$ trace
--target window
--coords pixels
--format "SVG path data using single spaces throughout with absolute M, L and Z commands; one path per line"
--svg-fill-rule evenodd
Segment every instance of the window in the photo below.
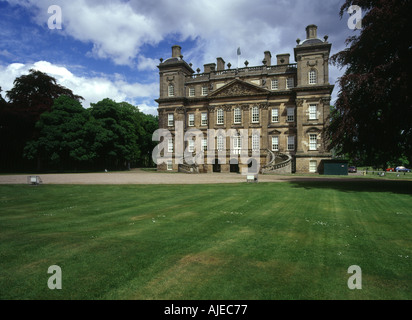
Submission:
M 194 114 L 188 114 L 188 125 L 190 126 L 194 126 L 195 122 L 194 118 Z
M 316 120 L 317 118 L 317 106 L 316 104 L 312 104 L 310 105 L 309 106 L 309 120 Z
M 295 149 L 295 137 L 293 136 L 288 136 L 287 139 L 287 150 L 291 151 Z
M 317 161 L 315 160 L 310 160 L 309 163 L 309 172 L 314 173 L 318 172 L 317 171 Z
M 168 95 L 169 97 L 173 97 L 174 95 L 174 85 L 169 85 L 168 88 Z
M 201 142 L 202 144 L 202 149 L 203 151 L 207 151 L 207 138 L 202 138 Z
M 208 123 L 208 119 L 207 114 L 208 113 L 204 112 L 202 113 L 201 114 L 201 124 L 202 126 L 206 126 Z
M 218 109 L 217 112 L 217 124 L 224 124 L 224 116 L 223 109 Z
M 309 150 L 317 150 L 317 134 L 310 134 L 309 137 Z
M 171 160 L 168 160 L 167 163 L 167 170 L 173 170 L 173 165 Z
M 218 135 L 217 138 L 217 147 L 218 151 L 223 151 L 224 149 L 224 136 L 220 135 Z
M 309 80 L 309 84 L 316 84 L 317 82 L 317 73 L 315 69 L 313 69 L 309 71 L 309 75 L 308 76 Z
M 252 109 L 252 123 L 258 123 L 259 121 L 259 108 L 256 106 L 255 105 Z
M 195 88 L 194 87 L 190 87 L 189 90 L 189 95 L 190 97 L 194 97 L 195 95 Z
M 272 108 L 271 115 L 271 121 L 274 122 L 279 122 L 279 109 L 275 108 L 273 110 Z
M 294 108 L 287 108 L 287 122 L 293 122 L 294 120 Z
M 204 96 L 208 95 L 208 87 L 202 87 L 202 96 Z
M 271 89 L 274 90 L 278 90 L 278 81 L 279 80 L 275 79 L 271 81 Z
M 234 111 L 234 123 L 236 124 L 241 123 L 242 118 L 241 109 L 239 108 L 235 108 Z
M 241 138 L 240 133 L 238 133 L 234 136 L 233 143 L 233 153 L 236 154 L 240 154 L 241 152 L 242 142 Z
M 260 136 L 257 134 L 253 134 L 252 137 L 252 150 L 255 151 L 259 151 L 260 149 Z
M 174 124 L 174 118 L 173 114 L 168 114 L 168 126 L 173 126 Z
M 171 153 L 173 152 L 173 141 L 174 140 L 170 139 L 168 141 L 168 152 Z
M 188 143 L 188 151 L 190 152 L 194 152 L 195 142 L 194 140 L 189 140 Z
M 289 89 L 294 87 L 294 78 L 287 78 L 286 89 Z
M 272 139 L 272 151 L 279 151 L 279 137 L 277 136 L 273 136 Z

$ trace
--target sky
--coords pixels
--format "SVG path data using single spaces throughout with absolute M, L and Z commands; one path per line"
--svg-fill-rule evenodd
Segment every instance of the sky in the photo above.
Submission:
M 278 53 L 291 53 L 291 63 L 295 63 L 293 53 L 297 38 L 306 39 L 306 25 L 313 24 L 318 25 L 318 37 L 322 39 L 324 35 L 328 35 L 328 42 L 332 43 L 331 55 L 346 48 L 345 40 L 356 32 L 348 27 L 349 12 L 340 17 L 339 13 L 343 0 L 175 0 L 0 0 L 0 85 L 3 97 L 13 86 L 15 78 L 28 73 L 30 69 L 36 69 L 56 78 L 57 82 L 85 99 L 81 102 L 85 108 L 105 98 L 109 98 L 118 102 L 126 101 L 134 105 L 147 114 L 157 114 L 157 99 L 159 95 L 159 80 L 158 67 L 160 58 L 166 59 L 171 57 L 171 47 L 176 44 L 181 46 L 184 61 L 193 64 L 193 69 L 203 69 L 203 64 L 215 62 L 217 57 L 222 57 L 227 62 L 237 66 L 237 48 L 241 48 L 241 61 L 249 60 L 249 66 L 261 65 L 265 51 L 269 50 L 274 58 Z M 336 99 L 339 89 L 335 83 L 344 71 L 331 65 L 329 79 L 335 85 L 331 103 Z

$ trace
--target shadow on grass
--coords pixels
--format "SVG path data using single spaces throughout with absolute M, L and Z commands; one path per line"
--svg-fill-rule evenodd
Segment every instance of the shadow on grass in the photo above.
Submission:
M 323 180 L 319 181 L 304 181 L 297 179 L 298 180 L 291 179 L 290 182 L 294 188 L 315 189 L 333 189 L 345 192 L 388 192 L 398 194 L 403 194 L 412 195 L 412 181 L 406 181 L 378 180 L 374 181 L 370 180 L 361 180 L 357 181 L 341 179 L 342 180 L 327 181 Z

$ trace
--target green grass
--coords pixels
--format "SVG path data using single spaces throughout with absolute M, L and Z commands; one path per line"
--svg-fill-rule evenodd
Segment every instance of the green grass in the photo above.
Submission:
M 246 184 L 113 186 L 109 185 L 4 185 L 0 186 L 0 299 L 412 299 L 412 212 L 411 199 L 412 181 L 348 181 L 342 180 L 334 182 L 318 181 Z M 359 265 L 362 270 L 362 290 L 350 290 L 346 284 L 350 276 L 347 272 L 350 265 Z M 50 275 L 47 271 L 52 264 L 62 268 L 62 290 L 51 290 L 46 286 Z

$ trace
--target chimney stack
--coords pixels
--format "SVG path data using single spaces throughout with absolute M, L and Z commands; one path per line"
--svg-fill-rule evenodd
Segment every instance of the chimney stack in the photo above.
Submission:
M 172 46 L 172 57 L 175 58 L 180 58 L 181 56 L 181 47 L 179 45 L 176 45 Z
M 213 71 L 215 71 L 216 65 L 215 63 L 211 63 L 207 64 L 204 64 L 204 73 L 209 73 Z
M 276 54 L 277 60 L 277 65 L 285 65 L 289 64 L 289 62 L 290 54 L 278 54 L 277 56 Z
M 225 69 L 225 61 L 220 57 L 218 57 L 217 60 L 217 71 L 221 71 Z
M 266 61 L 265 65 L 268 66 L 272 65 L 271 64 L 271 56 L 272 58 L 270 51 L 265 51 L 264 54 L 264 61 Z
M 316 39 L 317 37 L 317 26 L 313 24 L 312 25 L 308 25 L 306 28 L 307 39 Z

